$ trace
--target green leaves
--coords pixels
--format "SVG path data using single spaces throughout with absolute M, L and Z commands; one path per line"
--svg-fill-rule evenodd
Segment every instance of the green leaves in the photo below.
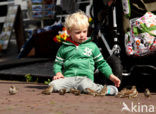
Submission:
M 48 81 L 44 81 L 44 84 L 48 85 L 51 81 L 49 78 Z
M 25 75 L 26 82 L 31 82 L 32 80 L 32 78 L 31 73 L 30 75 L 29 73 Z

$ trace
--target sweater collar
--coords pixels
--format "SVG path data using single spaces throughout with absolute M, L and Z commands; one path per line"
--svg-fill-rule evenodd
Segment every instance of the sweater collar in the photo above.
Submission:
M 87 37 L 87 40 L 80 44 L 77 43 L 71 40 L 71 38 L 70 38 L 66 41 L 63 42 L 64 45 L 73 45 L 78 46 L 82 44 L 84 44 L 91 41 L 91 37 Z

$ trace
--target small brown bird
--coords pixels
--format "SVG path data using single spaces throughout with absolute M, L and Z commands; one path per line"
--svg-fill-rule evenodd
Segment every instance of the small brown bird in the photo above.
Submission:
M 136 86 L 132 86 L 131 90 L 129 90 L 128 94 L 129 92 L 128 98 L 134 98 L 138 97 L 138 92 L 136 88 Z
M 127 91 L 127 88 L 123 88 L 116 96 L 117 97 L 124 98 L 126 96 L 124 96 Z
M 105 96 L 107 92 L 107 86 L 105 84 L 103 88 L 100 92 L 100 96 Z
M 66 89 L 64 88 L 65 89 L 60 89 L 59 92 L 60 95 L 64 95 L 66 93 Z
M 129 98 L 133 98 L 138 97 L 138 92 L 136 88 L 136 86 L 132 86 L 132 88 L 130 89 L 124 88 L 118 93 L 117 97 L 123 98 L 128 97 Z
M 9 93 L 10 95 L 14 95 L 18 92 L 16 87 L 13 85 L 11 85 L 9 89 Z
M 42 94 L 49 95 L 53 92 L 53 86 L 51 84 L 49 87 L 42 91 Z
M 138 92 L 136 88 L 136 86 L 132 86 L 132 88 L 131 89 L 127 89 L 125 93 L 124 92 L 124 97 L 133 98 L 137 97 L 138 96 Z
M 74 92 L 75 93 L 73 94 L 77 96 L 81 94 L 80 90 L 77 90 Z
M 97 92 L 89 88 L 86 88 L 85 90 L 87 94 L 95 96 L 99 95 L 98 94 Z
M 79 90 L 72 88 L 70 89 L 70 93 L 71 93 L 77 96 L 81 94 L 80 90 Z
M 69 92 L 73 94 L 74 94 L 74 93 L 76 89 L 72 88 L 71 88 Z
M 150 91 L 147 87 L 144 92 L 144 96 L 147 98 L 150 98 L 151 96 L 151 95 Z

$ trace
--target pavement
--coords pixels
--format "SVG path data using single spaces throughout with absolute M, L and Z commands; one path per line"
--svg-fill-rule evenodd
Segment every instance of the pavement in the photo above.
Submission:
M 57 93 L 53 93 L 49 95 L 45 95 L 40 93 L 48 86 L 42 83 L 29 82 L 13 81 L 4 80 L 0 80 L 0 88 L 1 92 L 0 99 L 0 114 L 154 114 L 156 111 L 156 93 L 151 92 L 151 96 L 150 98 L 146 98 L 142 92 L 139 92 L 139 94 L 137 98 L 118 98 L 114 96 L 102 96 L 104 97 L 97 96 L 95 97 L 91 95 L 83 94 L 76 96 L 70 93 L 66 93 L 65 95 L 60 95 Z M 18 92 L 14 95 L 10 95 L 9 93 L 9 89 L 11 85 L 13 85 L 17 88 Z

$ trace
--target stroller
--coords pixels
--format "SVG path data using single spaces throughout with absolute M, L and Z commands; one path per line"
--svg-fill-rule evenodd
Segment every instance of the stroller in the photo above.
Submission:
M 104 57 L 107 58 L 108 62 L 112 68 L 113 72 L 117 76 L 121 79 L 125 77 L 129 77 L 132 76 L 134 80 L 134 76 L 141 75 L 151 76 L 155 74 L 156 72 L 156 64 L 154 60 L 156 55 L 155 50 L 156 52 L 155 42 L 156 44 L 156 35 L 150 33 L 149 30 L 144 33 L 145 40 L 148 41 L 147 34 L 153 38 L 150 42 L 152 42 L 149 44 L 146 42 L 146 46 L 147 44 L 146 50 L 140 45 L 140 49 L 136 44 L 138 43 L 132 43 L 131 41 L 131 48 L 133 52 L 134 53 L 129 53 L 129 49 L 131 36 L 127 37 L 129 32 L 131 32 L 132 26 L 132 24 L 136 23 L 136 19 L 138 19 L 145 15 L 148 12 L 156 13 L 156 11 L 154 7 L 155 2 L 151 0 L 141 0 L 137 1 L 133 0 L 124 0 L 120 1 L 112 0 L 106 0 L 105 2 L 101 0 L 101 3 L 98 3 L 104 5 L 102 6 L 97 8 L 97 1 L 93 2 L 94 12 L 94 16 L 92 16 L 94 20 L 95 28 L 94 33 L 95 41 L 102 49 L 103 54 L 104 52 Z M 136 27 L 138 34 L 141 38 L 141 35 L 139 34 L 140 30 L 140 29 Z M 141 40 L 139 44 L 144 43 L 145 41 Z M 137 51 L 134 49 L 139 49 L 143 51 Z M 153 48 L 154 49 L 150 50 L 152 46 Z M 129 83 L 127 82 L 123 82 L 127 84 Z M 133 38 L 132 42 L 135 39 Z M 152 30 L 156 30 L 156 29 L 152 29 Z

